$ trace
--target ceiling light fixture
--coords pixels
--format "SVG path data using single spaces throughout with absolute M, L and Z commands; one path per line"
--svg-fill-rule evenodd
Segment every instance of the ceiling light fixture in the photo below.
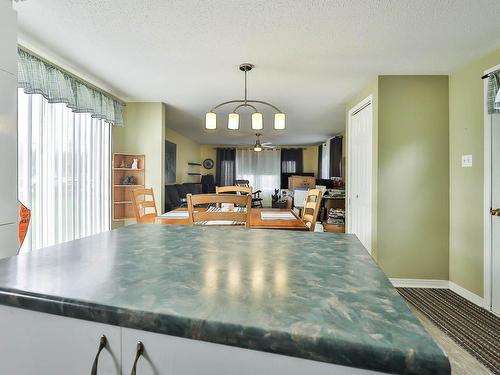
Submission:
M 228 117 L 228 129 L 233 130 L 239 130 L 239 115 L 236 111 L 243 107 L 251 107 L 254 111 L 251 118 L 251 124 L 252 130 L 263 130 L 263 117 L 256 107 L 250 103 L 266 105 L 270 107 L 276 111 L 274 118 L 274 129 L 279 130 L 285 129 L 286 116 L 281 110 L 274 105 L 265 101 L 255 100 L 249 100 L 247 97 L 247 72 L 251 71 L 254 66 L 248 63 L 244 63 L 239 66 L 239 69 L 244 72 L 245 76 L 244 93 L 244 99 L 238 100 L 232 100 L 221 103 L 213 107 L 210 111 L 206 113 L 206 117 L 205 128 L 211 130 L 216 129 L 216 121 L 217 117 L 215 110 L 228 104 L 241 103 L 235 107 Z
M 260 135 L 262 134 L 258 133 L 256 135 L 257 137 L 256 142 L 253 149 L 255 152 L 259 152 L 262 151 L 262 146 L 260 142 Z

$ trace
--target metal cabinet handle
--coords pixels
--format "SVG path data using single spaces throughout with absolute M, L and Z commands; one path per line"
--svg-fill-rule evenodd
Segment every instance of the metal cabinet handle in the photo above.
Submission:
M 98 362 L 99 356 L 102 350 L 106 347 L 107 343 L 107 339 L 105 335 L 102 335 L 100 339 L 99 344 L 98 350 L 94 360 L 91 372 L 91 375 L 97 375 Z
M 500 216 L 500 208 L 495 208 L 497 209 L 491 208 L 490 211 L 491 215 L 496 216 Z
M 140 340 L 137 344 L 137 346 L 135 358 L 131 372 L 131 375 L 136 375 L 136 369 L 138 360 L 143 353 L 144 351 L 144 346 L 142 342 Z

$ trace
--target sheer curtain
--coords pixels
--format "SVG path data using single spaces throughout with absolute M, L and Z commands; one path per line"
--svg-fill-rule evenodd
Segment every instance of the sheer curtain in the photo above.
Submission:
M 280 150 L 264 150 L 260 152 L 256 152 L 250 149 L 238 149 L 236 152 L 236 179 L 243 179 L 248 180 L 253 190 L 262 190 L 263 205 L 271 207 L 271 197 L 274 193 L 274 189 L 280 189 Z
M 98 233 L 110 229 L 111 159 L 111 125 L 104 120 L 95 118 L 88 113 L 75 113 L 63 103 L 49 103 L 43 96 L 26 94 L 19 88 L 18 95 L 18 172 L 19 198 L 31 211 L 31 224 L 21 252 L 36 249 Z

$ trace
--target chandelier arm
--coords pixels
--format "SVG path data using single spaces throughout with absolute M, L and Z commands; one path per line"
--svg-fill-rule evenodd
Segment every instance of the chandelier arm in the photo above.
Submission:
M 266 105 L 276 110 L 277 112 L 282 113 L 282 111 L 277 107 L 272 104 L 269 103 L 264 101 L 254 100 L 247 100 L 247 102 L 252 103 L 257 103 Z
M 256 107 L 252 105 L 247 103 L 244 103 L 239 105 L 232 111 L 235 112 L 236 112 L 236 110 L 242 107 L 251 107 L 255 112 L 259 112 L 258 111 Z
M 244 103 L 247 104 L 247 71 L 246 69 L 244 73 L 245 75 L 245 82 L 244 99 Z
M 246 103 L 248 106 L 248 103 L 257 103 L 266 105 L 276 110 L 277 112 L 282 113 L 282 111 L 277 107 L 272 104 L 269 103 L 264 101 L 254 100 L 247 100 Z M 235 103 L 244 103 L 245 105 L 245 100 L 230 100 L 232 101 L 227 101 L 219 104 L 212 108 L 210 111 L 211 112 L 225 105 Z M 256 108 L 252 106 L 252 108 L 254 108 L 255 109 Z
M 214 107 L 209 111 L 212 112 L 220 107 L 228 104 L 237 103 L 243 103 L 246 101 L 242 100 L 230 100 L 232 101 L 227 101 L 219 104 Z

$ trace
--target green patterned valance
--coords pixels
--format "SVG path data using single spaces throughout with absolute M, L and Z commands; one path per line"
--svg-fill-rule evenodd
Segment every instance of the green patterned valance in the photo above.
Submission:
M 500 113 L 500 70 L 489 75 L 488 85 L 487 100 L 488 112 L 489 114 Z
M 43 96 L 51 103 L 64 103 L 76 113 L 90 113 L 92 117 L 102 119 L 116 126 L 123 126 L 123 109 L 125 104 L 81 79 L 51 63 L 31 53 L 23 48 L 18 48 L 18 87 L 23 88 L 26 94 L 39 94 Z

